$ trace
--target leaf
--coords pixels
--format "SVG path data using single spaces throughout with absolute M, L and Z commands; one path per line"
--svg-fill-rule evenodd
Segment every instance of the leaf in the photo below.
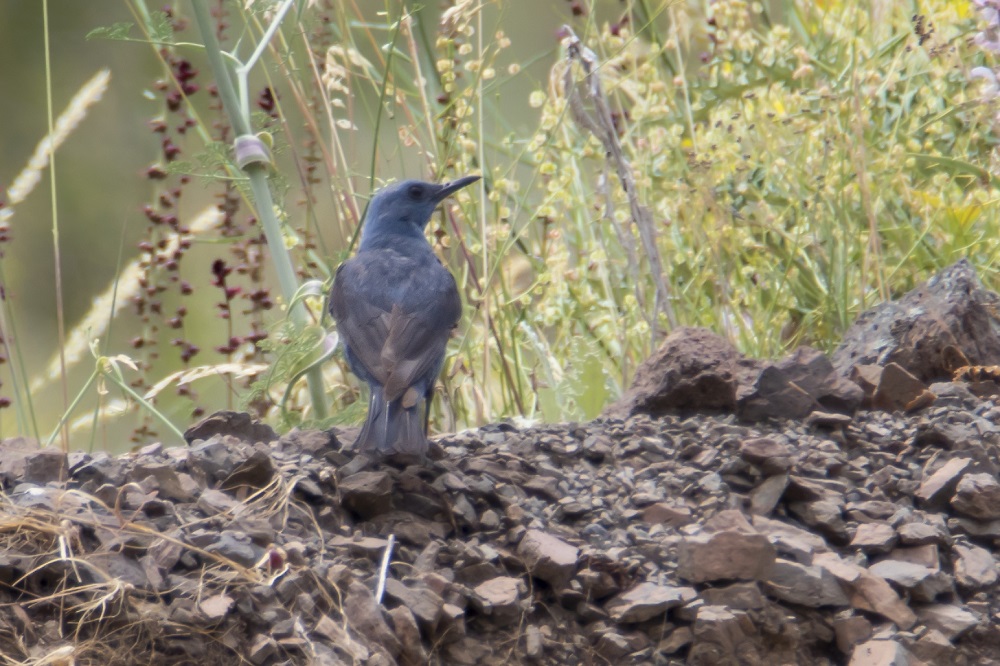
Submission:
M 173 27 L 170 17 L 163 11 L 153 12 L 148 26 L 149 38 L 153 43 L 172 43 L 174 34 Z
M 982 184 L 991 184 L 995 186 L 1000 186 L 1000 178 L 991 175 L 989 171 L 979 166 L 966 161 L 941 155 L 936 155 L 908 152 L 907 156 L 913 158 L 924 165 L 928 170 L 940 170 L 958 176 L 974 177 Z
M 107 27 L 98 27 L 88 32 L 85 38 L 88 41 L 98 39 L 103 39 L 121 41 L 130 40 L 129 33 L 135 24 L 128 22 L 119 22 Z
M 153 43 L 166 44 L 173 43 L 174 32 L 172 23 L 167 14 L 161 11 L 152 14 L 146 27 L 149 41 Z M 86 35 L 86 40 L 103 39 L 118 41 L 145 41 L 131 36 L 130 33 L 135 24 L 128 22 L 120 22 L 104 27 L 99 27 L 92 30 Z

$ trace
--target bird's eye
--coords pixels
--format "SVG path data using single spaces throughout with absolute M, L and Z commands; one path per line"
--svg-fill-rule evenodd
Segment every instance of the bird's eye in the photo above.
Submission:
M 419 185 L 411 185 L 408 190 L 408 195 L 411 199 L 418 200 L 422 198 L 424 193 L 423 188 Z

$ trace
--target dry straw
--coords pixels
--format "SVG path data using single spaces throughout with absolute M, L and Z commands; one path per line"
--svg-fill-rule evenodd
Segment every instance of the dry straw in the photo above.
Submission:
M 66 109 L 57 120 L 51 132 L 39 142 L 27 165 L 15 179 L 7 193 L 6 207 L 0 210 L 0 222 L 7 222 L 13 215 L 13 208 L 24 200 L 41 180 L 42 173 L 49 165 L 50 157 L 61 145 L 86 116 L 87 110 L 101 99 L 110 81 L 110 70 L 104 69 L 95 74 L 75 95 Z

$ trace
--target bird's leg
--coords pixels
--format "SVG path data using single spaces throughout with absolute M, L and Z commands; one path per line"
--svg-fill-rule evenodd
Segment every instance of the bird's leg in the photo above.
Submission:
M 424 432 L 425 437 L 428 436 L 429 430 L 429 422 L 431 403 L 434 390 L 433 384 L 431 386 L 425 394 L 424 398 L 425 402 L 425 409 Z

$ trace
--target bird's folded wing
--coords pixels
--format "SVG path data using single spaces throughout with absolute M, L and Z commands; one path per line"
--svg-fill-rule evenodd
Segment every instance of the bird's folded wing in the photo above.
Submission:
M 362 364 L 369 375 L 381 384 L 385 383 L 389 371 L 383 365 L 382 350 L 389 333 L 389 326 L 390 313 L 369 300 L 354 287 L 359 283 L 343 270 L 349 267 L 345 264 L 339 269 L 331 292 L 330 309 L 337 323 L 339 334 L 356 359 Z
M 443 356 L 451 327 L 451 322 L 445 322 L 445 326 L 431 325 L 425 317 L 406 313 L 398 306 L 394 306 L 388 320 L 388 336 L 381 352 L 382 365 L 388 372 L 384 385 L 386 398 L 392 400 L 400 396 L 409 388 L 435 371 Z

